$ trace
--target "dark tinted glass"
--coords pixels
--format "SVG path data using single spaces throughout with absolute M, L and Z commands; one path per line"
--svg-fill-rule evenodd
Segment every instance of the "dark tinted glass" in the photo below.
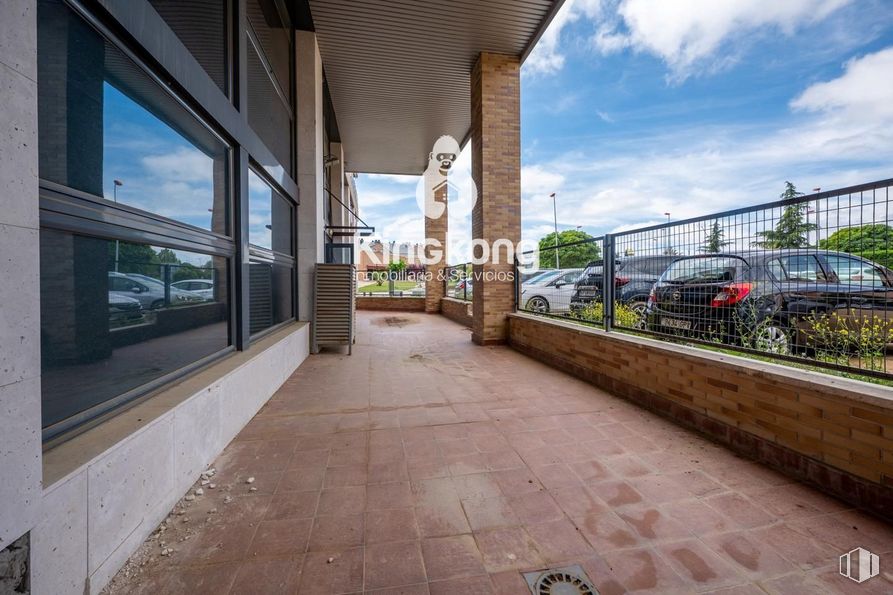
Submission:
M 252 245 L 288 255 L 293 255 L 292 233 L 294 226 L 294 208 L 291 202 L 276 191 L 255 173 L 249 171 L 249 240 Z
M 785 271 L 787 280 L 798 282 L 814 282 L 827 280 L 825 273 L 814 255 L 794 255 L 781 257 L 779 260 Z
M 879 268 L 859 259 L 848 256 L 827 254 L 826 258 L 839 283 L 851 285 L 874 287 L 883 287 L 888 285 L 885 275 Z
M 38 11 L 39 141 L 39 172 L 41 178 L 109 200 L 219 233 L 227 233 L 227 146 L 141 69 L 59 0 L 41 0 Z
M 250 332 L 254 334 L 294 317 L 293 302 L 294 270 L 292 266 L 268 263 L 250 262 Z
M 746 263 L 741 259 L 729 257 L 704 257 L 702 258 L 688 258 L 677 261 L 669 267 L 664 275 L 664 280 L 671 283 L 711 283 L 732 281 L 736 278 L 737 272 L 746 269 Z
M 652 275 L 655 277 L 659 277 L 668 267 L 672 263 L 672 259 L 667 259 L 659 258 L 657 259 L 650 259 L 642 261 L 641 266 L 641 270 L 647 274 Z
M 230 299 L 226 259 L 202 254 L 96 238 L 43 229 L 40 234 L 43 425 L 47 427 L 95 407 L 223 349 L 230 344 L 228 318 Z M 171 287 L 175 281 L 206 280 L 212 283 L 213 291 L 198 293 Z
M 272 75 L 287 97 L 290 93 L 292 77 L 292 40 L 288 15 L 279 10 L 279 4 L 274 0 L 247 0 L 246 5 L 246 12 L 249 24 L 272 71 Z
M 186 3 L 182 0 L 148 0 L 221 90 L 225 93 L 227 89 L 227 29 L 226 25 L 227 13 L 225 0 L 190 0 Z
M 247 96 L 247 113 L 249 124 L 276 158 L 281 166 L 290 174 L 292 173 L 291 159 L 292 151 L 292 122 L 287 99 L 287 89 L 277 89 L 254 44 L 248 40 L 247 73 L 248 83 Z M 277 166 L 273 163 L 263 163 L 268 166 Z

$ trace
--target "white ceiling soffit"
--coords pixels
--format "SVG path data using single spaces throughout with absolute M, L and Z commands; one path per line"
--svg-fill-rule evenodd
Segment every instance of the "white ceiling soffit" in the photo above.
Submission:
M 470 75 L 478 53 L 489 52 L 516 55 L 525 58 L 564 0 L 448 0 L 441 2 L 422 0 L 310 0 L 311 11 L 345 154 L 345 166 L 348 171 L 372 173 L 421 174 L 433 143 L 440 135 L 449 134 L 462 143 L 470 128 Z

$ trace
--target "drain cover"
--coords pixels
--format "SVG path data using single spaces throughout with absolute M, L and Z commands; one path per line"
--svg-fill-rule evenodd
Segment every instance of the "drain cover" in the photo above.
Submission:
M 565 567 L 525 573 L 523 574 L 533 595 L 598 595 L 598 591 L 593 587 L 590 580 L 579 565 Z

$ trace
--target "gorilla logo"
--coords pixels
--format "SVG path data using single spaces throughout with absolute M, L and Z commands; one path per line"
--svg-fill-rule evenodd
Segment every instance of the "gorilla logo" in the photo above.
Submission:
M 428 218 L 437 219 L 444 215 L 448 205 L 463 213 L 471 211 L 477 199 L 477 189 L 468 166 L 457 166 L 456 161 L 460 152 L 460 145 L 452 136 L 442 135 L 434 144 L 428 160 L 428 165 L 416 188 L 416 198 L 419 208 Z M 446 203 L 443 196 L 445 190 Z

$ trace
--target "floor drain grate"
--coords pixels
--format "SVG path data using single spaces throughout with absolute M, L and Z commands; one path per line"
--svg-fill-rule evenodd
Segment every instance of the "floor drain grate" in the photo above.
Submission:
M 593 587 L 591 581 L 579 565 L 531 572 L 523 574 L 533 595 L 598 595 L 598 591 Z

